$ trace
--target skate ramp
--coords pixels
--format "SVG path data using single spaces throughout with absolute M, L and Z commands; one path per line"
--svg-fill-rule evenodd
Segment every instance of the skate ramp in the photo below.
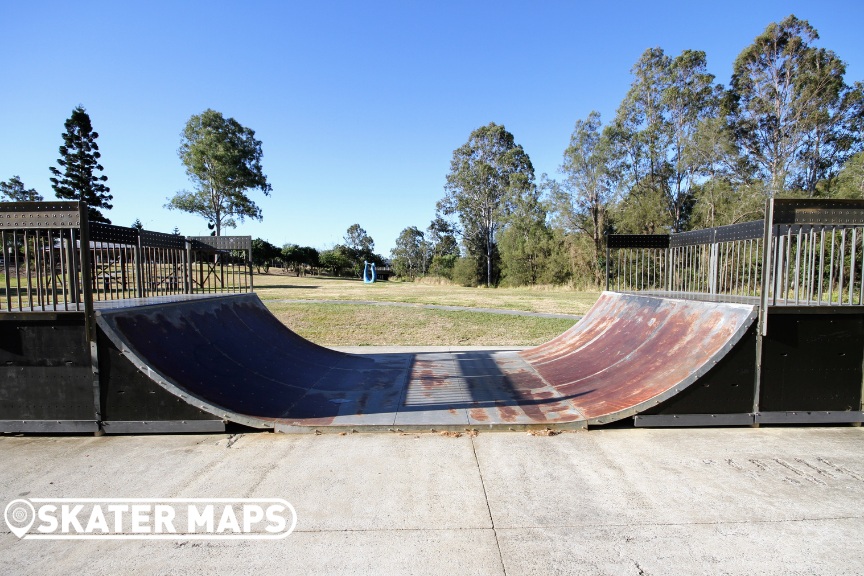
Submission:
M 671 397 L 696 382 L 735 346 L 756 318 L 753 306 L 690 301 L 606 292 L 580 322 L 559 337 L 533 349 L 508 352 L 471 351 L 467 352 L 343 354 L 311 343 L 285 327 L 253 293 L 97 310 L 97 326 L 123 357 L 160 388 L 218 419 L 255 427 L 288 431 L 327 427 L 366 427 L 370 429 L 446 429 L 466 426 L 511 428 L 551 425 L 577 427 L 608 422 L 634 415 Z

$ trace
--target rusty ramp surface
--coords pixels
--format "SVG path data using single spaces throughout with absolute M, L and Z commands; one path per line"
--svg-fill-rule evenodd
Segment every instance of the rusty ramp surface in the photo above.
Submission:
M 740 341 L 756 318 L 756 307 L 750 305 L 704 302 L 604 292 L 586 316 L 569 331 L 541 346 L 522 352 L 520 356 L 536 370 L 540 377 L 564 397 L 572 397 L 588 424 L 603 424 L 633 415 L 658 404 L 682 391 L 703 376 Z
M 578 324 L 550 342 L 529 350 L 419 353 L 344 354 L 310 343 L 284 326 L 253 293 L 97 310 L 97 325 L 127 361 L 169 393 L 218 418 L 253 427 L 297 431 L 327 427 L 377 429 L 458 429 L 464 427 L 582 427 L 629 417 L 668 398 L 697 381 L 738 342 L 756 318 L 753 306 L 677 300 L 606 292 Z

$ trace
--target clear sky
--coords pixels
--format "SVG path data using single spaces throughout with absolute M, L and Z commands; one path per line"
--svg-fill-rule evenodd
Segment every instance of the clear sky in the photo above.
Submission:
M 94 124 L 115 206 L 108 214 L 115 224 L 128 226 L 138 217 L 148 229 L 170 232 L 176 225 L 184 235 L 208 234 L 203 219 L 162 208 L 173 192 L 190 186 L 177 154 L 182 129 L 190 116 L 211 107 L 255 130 L 263 145 L 263 166 L 273 188 L 272 197 L 251 193 L 263 211 L 264 222 L 247 222 L 230 232 L 262 237 L 277 245 L 291 242 L 325 249 L 340 241 L 349 225 L 359 222 L 376 241 L 376 251 L 387 256 L 401 230 L 410 225 L 424 229 L 434 216 L 453 150 L 464 144 L 472 130 L 493 121 L 506 127 L 530 155 L 537 173 L 556 174 L 575 122 L 596 108 L 608 122 L 631 84 L 630 69 L 646 48 L 658 46 L 673 57 L 685 49 L 704 50 L 717 81 L 728 84 L 735 56 L 770 24 L 792 13 L 810 22 L 820 33 L 819 45 L 833 50 L 848 64 L 846 81 L 864 80 L 863 3 L 859 0 L 782 1 L 582 2 L 445 1 L 269 2 L 244 1 L 52 2 L 0 0 L 0 181 L 19 174 L 25 184 L 52 200 L 49 167 L 56 165 L 64 122 L 77 104 L 85 106 Z

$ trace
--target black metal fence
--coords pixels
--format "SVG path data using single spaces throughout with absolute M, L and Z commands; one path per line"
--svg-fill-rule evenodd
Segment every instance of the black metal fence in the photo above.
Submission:
M 3 249 L 2 262 L 3 284 L 0 304 L 5 311 L 62 311 L 91 309 L 93 302 L 170 295 L 227 292 L 247 292 L 253 289 L 251 261 L 251 236 L 188 237 L 97 223 L 88 223 L 86 206 L 76 202 L 19 202 L 0 204 L 0 241 Z
M 823 200 L 771 199 L 766 204 L 766 219 L 734 225 L 669 235 L 611 235 L 607 237 L 607 290 L 660 292 L 675 295 L 707 296 L 718 300 L 759 302 L 764 314 L 768 306 L 784 305 L 811 306 L 864 306 L 864 200 Z

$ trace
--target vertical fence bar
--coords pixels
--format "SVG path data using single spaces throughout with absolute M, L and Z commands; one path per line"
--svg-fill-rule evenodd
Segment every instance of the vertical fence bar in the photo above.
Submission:
M 851 253 L 849 289 L 848 305 L 853 305 L 854 300 L 855 278 L 856 257 L 857 249 L 857 228 L 853 227 L 851 237 Z
M 835 235 L 835 230 L 831 227 L 831 244 L 830 249 L 829 272 L 829 279 L 828 288 L 827 303 L 830 305 L 833 300 L 834 272 L 834 267 Z
M 843 305 L 844 276 L 845 260 L 845 252 L 846 232 L 846 228 L 841 228 L 840 237 L 839 273 L 838 276 L 838 305 Z

